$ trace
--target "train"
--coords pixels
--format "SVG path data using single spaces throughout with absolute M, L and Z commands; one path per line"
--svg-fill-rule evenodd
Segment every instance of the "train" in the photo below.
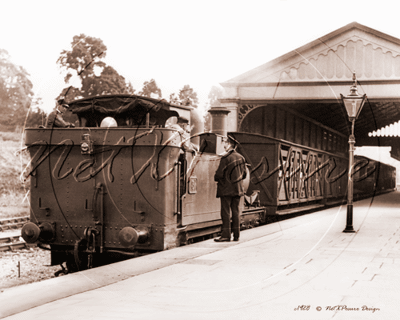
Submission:
M 221 229 L 220 202 L 216 197 L 217 187 L 214 176 L 223 152 L 223 135 L 204 131 L 193 107 L 172 104 L 162 100 L 132 95 L 117 94 L 92 97 L 71 101 L 68 111 L 77 117 L 75 128 L 25 128 L 25 143 L 31 159 L 29 169 L 25 174 L 30 180 L 30 221 L 23 226 L 21 233 L 24 240 L 51 252 L 51 265 L 65 265 L 65 272 L 72 272 L 98 266 L 117 257 L 132 257 L 184 245 L 200 238 L 217 236 Z M 320 208 L 342 201 L 346 193 L 348 157 L 259 133 L 229 132 L 239 142 L 237 149 L 245 158 L 248 165 L 248 174 L 244 182 L 247 191 L 241 202 L 241 229 L 250 228 L 273 221 L 277 216 Z M 355 195 L 360 196 L 395 190 L 395 168 L 366 158 L 357 158 L 355 173 Z M 184 150 L 182 137 L 177 130 L 170 126 L 179 117 L 187 118 L 192 128 L 190 141 L 197 146 L 196 150 Z M 102 126 L 103 120 L 111 118 L 115 120 L 116 126 Z
M 302 212 L 345 203 L 346 199 L 348 182 L 348 169 L 349 161 L 347 155 L 335 154 L 330 152 L 259 134 L 235 132 L 231 134 L 239 141 L 238 150 L 252 167 L 250 183 L 247 194 L 258 194 L 258 203 L 266 209 L 267 215 L 270 219 L 280 215 Z M 358 200 L 396 189 L 396 167 L 362 156 L 355 156 L 352 175 L 354 192 L 354 199 Z

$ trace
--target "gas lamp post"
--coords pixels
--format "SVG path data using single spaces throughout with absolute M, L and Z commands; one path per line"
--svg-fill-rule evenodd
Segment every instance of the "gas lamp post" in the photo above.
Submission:
M 366 94 L 362 95 L 362 96 L 358 94 L 357 89 L 357 84 L 356 75 L 354 71 L 353 76 L 354 85 L 350 89 L 350 94 L 347 96 L 340 95 L 347 112 L 349 119 L 351 123 L 351 134 L 349 138 L 349 159 L 348 182 L 348 188 L 347 211 L 347 217 L 346 226 L 343 232 L 348 233 L 354 233 L 355 231 L 353 227 L 353 181 L 352 174 L 353 176 L 354 153 L 355 138 L 354 133 L 354 129 L 355 121 L 358 117 L 361 111 L 366 99 Z

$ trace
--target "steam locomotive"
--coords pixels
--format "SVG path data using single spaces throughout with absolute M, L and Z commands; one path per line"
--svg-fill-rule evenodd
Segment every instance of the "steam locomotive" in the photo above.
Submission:
M 214 236 L 221 230 L 220 203 L 216 196 L 216 184 L 214 177 L 223 149 L 221 135 L 203 131 L 200 119 L 191 107 L 170 104 L 165 101 L 132 95 L 107 95 L 71 101 L 69 110 L 78 117 L 75 128 L 27 128 L 25 142 L 31 157 L 30 171 L 31 199 L 30 222 L 24 225 L 21 232 L 24 240 L 51 251 L 51 265 L 66 263 L 69 272 L 96 266 L 117 256 L 131 257 L 143 253 L 160 251 L 182 245 L 200 237 Z M 245 182 L 247 193 L 242 202 L 241 228 L 249 228 L 266 222 L 271 218 L 286 213 L 324 206 L 330 203 L 330 199 L 342 199 L 346 192 L 346 157 L 259 134 L 237 132 L 232 134 L 240 142 L 238 150 L 251 166 Z M 394 189 L 395 168 L 362 158 L 357 173 L 363 185 L 358 190 L 360 194 Z M 191 142 L 198 146 L 198 151 L 185 151 L 182 147 L 184 142 L 179 132 L 168 126 L 179 117 L 189 119 L 192 126 Z M 114 118 L 117 126 L 102 126 L 103 119 Z

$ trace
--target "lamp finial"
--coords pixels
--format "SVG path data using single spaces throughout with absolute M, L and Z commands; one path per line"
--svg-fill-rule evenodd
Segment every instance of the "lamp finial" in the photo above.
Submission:
M 353 76 L 352 80 L 354 81 L 354 86 L 358 85 L 357 84 L 356 76 L 356 72 L 354 70 L 353 72 Z

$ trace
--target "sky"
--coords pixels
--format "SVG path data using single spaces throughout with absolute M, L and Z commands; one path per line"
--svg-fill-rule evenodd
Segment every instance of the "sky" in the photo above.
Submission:
M 30 75 L 35 95 L 43 99 L 43 110 L 50 111 L 54 106 L 56 97 L 66 85 L 56 62 L 62 50 L 70 50 L 73 37 L 80 34 L 100 38 L 107 47 L 106 63 L 131 82 L 136 91 L 140 91 L 144 82 L 154 79 L 162 91 L 162 97 L 168 100 L 170 93 L 177 93 L 188 83 L 198 95 L 201 109 L 206 104 L 211 87 L 257 67 L 355 21 L 364 25 L 400 39 L 399 2 L 382 0 L 378 1 L 347 1 L 266 0 L 262 1 L 208 0 L 194 1 L 184 0 L 117 0 L 109 1 L 97 0 L 43 1 L 11 1 L 1 0 L 0 5 L 0 48 L 8 51 L 12 62 L 25 68 Z

